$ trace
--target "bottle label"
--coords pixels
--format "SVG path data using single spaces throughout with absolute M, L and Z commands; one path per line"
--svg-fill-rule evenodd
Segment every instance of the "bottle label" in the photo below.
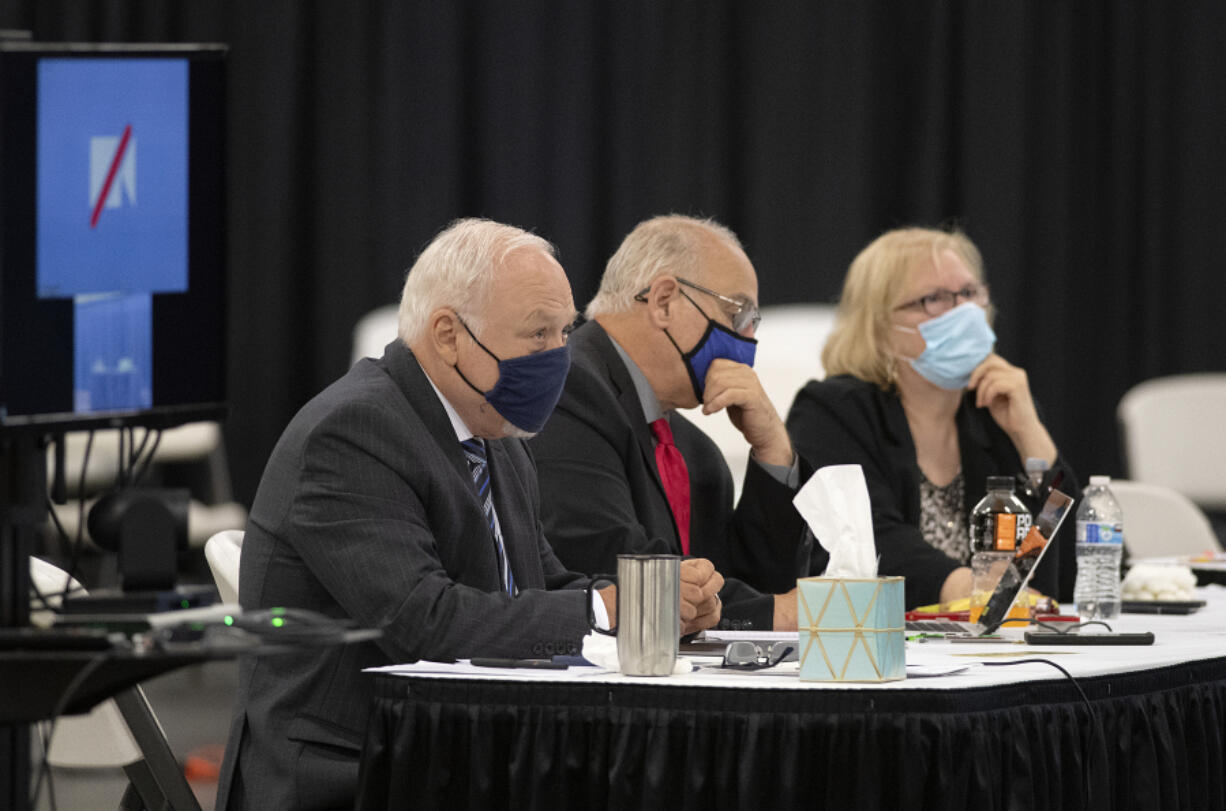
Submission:
M 1019 513 L 1016 517 L 1016 542 L 1020 547 L 1024 542 L 1029 533 L 1032 523 L 1032 516 L 1028 513 Z
M 999 513 L 995 517 L 995 530 L 994 547 L 996 551 L 1013 551 L 1016 545 L 1017 531 L 1017 516 L 1013 514 Z
M 1082 543 L 1117 544 L 1123 544 L 1123 532 L 1121 524 L 1086 522 L 1078 522 L 1077 542 Z

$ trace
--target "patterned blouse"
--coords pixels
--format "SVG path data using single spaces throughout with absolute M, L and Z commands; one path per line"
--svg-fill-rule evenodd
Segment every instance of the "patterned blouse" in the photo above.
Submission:
M 921 472 L 920 491 L 920 529 L 925 540 L 964 565 L 968 565 L 970 558 L 970 544 L 966 509 L 964 504 L 965 484 L 961 470 L 946 486 L 940 487 L 932 483 Z

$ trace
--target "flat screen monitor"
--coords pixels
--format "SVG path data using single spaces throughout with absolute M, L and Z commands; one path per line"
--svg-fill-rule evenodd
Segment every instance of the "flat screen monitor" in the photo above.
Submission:
M 35 428 L 55 430 L 132 425 L 167 427 L 191 420 L 220 418 L 225 404 L 224 45 L 120 45 L 0 42 L 0 430 Z

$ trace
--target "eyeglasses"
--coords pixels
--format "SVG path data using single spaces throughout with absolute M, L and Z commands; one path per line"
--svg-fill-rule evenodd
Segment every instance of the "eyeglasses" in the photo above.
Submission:
M 728 644 L 724 654 L 723 667 L 745 670 L 757 670 L 773 667 L 784 661 L 796 661 L 798 643 L 789 641 L 777 641 L 765 649 L 752 642 L 746 641 L 735 641 Z
M 896 307 L 895 310 L 922 308 L 925 313 L 931 316 L 936 316 L 956 306 L 960 301 L 970 301 L 984 307 L 989 301 L 989 293 L 987 285 L 969 285 L 957 291 L 941 289 L 904 303 Z
M 730 314 L 733 331 L 743 334 L 750 330 L 756 331 L 761 323 L 761 316 L 759 308 L 753 303 L 740 299 L 735 299 L 721 294 L 702 286 L 680 277 L 676 277 L 678 282 L 684 286 L 700 291 L 736 308 Z M 640 290 L 633 299 L 640 302 L 646 302 L 646 295 L 650 287 Z

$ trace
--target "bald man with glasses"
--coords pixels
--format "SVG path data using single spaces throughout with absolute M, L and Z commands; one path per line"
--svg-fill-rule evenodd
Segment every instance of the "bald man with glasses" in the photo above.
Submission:
M 572 366 L 561 400 L 542 432 L 530 444 L 537 462 L 546 533 L 560 559 L 571 569 L 591 573 L 614 572 L 618 553 L 671 553 L 708 557 L 724 576 L 722 626 L 756 630 L 796 628 L 795 579 L 808 558 L 811 542 L 790 500 L 811 469 L 795 453 L 783 422 L 752 369 L 759 317 L 757 276 L 736 235 L 713 221 L 673 215 L 646 220 L 629 234 L 608 263 L 598 293 L 586 309 L 588 321 L 571 335 Z M 735 503 L 732 474 L 714 442 L 675 410 L 702 405 L 704 413 L 725 412 L 752 449 L 740 500 Z

